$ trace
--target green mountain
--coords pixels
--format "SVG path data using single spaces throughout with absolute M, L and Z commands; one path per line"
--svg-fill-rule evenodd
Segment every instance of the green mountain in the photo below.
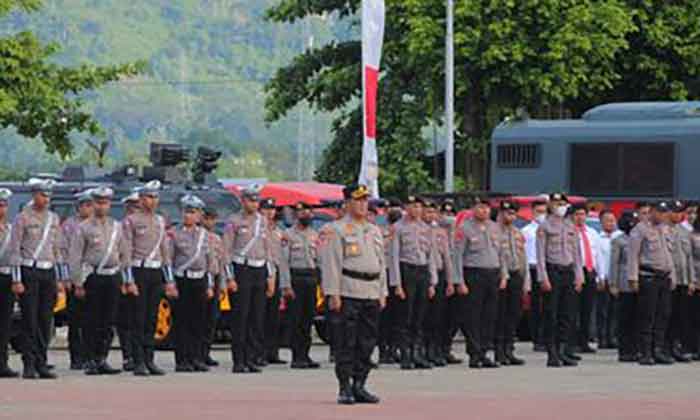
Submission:
M 330 116 L 311 113 L 306 107 L 296 110 L 284 121 L 267 128 L 263 121 L 264 83 L 282 66 L 307 47 L 312 39 L 316 44 L 332 38 L 337 30 L 330 19 L 318 18 L 294 25 L 283 25 L 265 22 L 264 11 L 279 0 L 143 0 L 139 2 L 120 0 L 45 0 L 43 10 L 33 14 L 14 13 L 0 23 L 0 34 L 31 30 L 47 42 L 58 42 L 62 48 L 55 60 L 69 66 L 82 63 L 111 64 L 145 60 L 150 65 L 147 73 L 137 79 L 112 84 L 86 96 L 86 106 L 92 110 L 105 129 L 106 137 L 110 142 L 108 165 L 145 161 L 148 141 L 179 142 L 195 147 L 206 144 L 220 149 L 226 153 L 219 171 L 219 176 L 265 176 L 275 179 L 308 178 L 329 137 Z M 53 170 L 65 164 L 46 154 L 39 142 L 21 140 L 9 130 L 0 134 L 0 149 L 16 156 L 12 161 L 0 163 L 0 177 L 3 172 Z M 76 152 L 72 159 L 79 162 L 91 162 L 95 157 L 77 134 L 74 140 Z

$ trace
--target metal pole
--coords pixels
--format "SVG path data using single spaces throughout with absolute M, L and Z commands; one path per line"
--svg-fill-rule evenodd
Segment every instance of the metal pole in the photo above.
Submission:
M 446 38 L 445 77 L 445 101 L 446 139 L 445 162 L 445 191 L 449 193 L 454 192 L 454 38 L 453 34 L 454 6 L 454 0 L 447 0 Z

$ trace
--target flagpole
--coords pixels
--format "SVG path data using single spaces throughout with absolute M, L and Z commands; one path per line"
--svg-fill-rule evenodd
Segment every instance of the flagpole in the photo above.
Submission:
M 446 33 L 445 80 L 445 104 L 446 134 L 445 167 L 445 191 L 449 193 L 454 192 L 454 36 L 453 32 L 454 8 L 454 0 L 446 0 L 447 15 L 446 24 Z

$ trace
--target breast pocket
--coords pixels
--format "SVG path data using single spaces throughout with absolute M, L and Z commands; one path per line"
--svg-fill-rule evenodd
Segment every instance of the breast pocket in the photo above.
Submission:
M 138 224 L 134 226 L 134 233 L 137 238 L 140 238 L 146 235 L 148 228 L 148 226 L 144 224 Z

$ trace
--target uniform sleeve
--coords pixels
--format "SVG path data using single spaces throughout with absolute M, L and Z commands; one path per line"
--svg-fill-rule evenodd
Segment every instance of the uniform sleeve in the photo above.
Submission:
M 286 270 L 286 275 L 283 275 L 281 270 L 279 279 L 281 288 L 291 288 L 291 275 L 289 266 L 290 258 L 290 243 L 285 232 L 281 247 L 281 252 L 280 265 L 285 264 Z M 320 251 L 319 256 L 320 258 Z
M 233 271 L 233 267 L 230 265 L 233 259 L 233 246 L 235 239 L 235 229 L 234 222 L 230 221 L 226 226 L 224 231 L 223 240 L 223 253 L 224 263 L 229 269 L 229 278 L 235 277 L 235 273 Z
M 377 252 L 380 264 L 380 296 L 384 298 L 388 296 L 387 268 L 386 255 L 383 235 L 381 230 L 377 226 L 375 233 L 377 239 L 376 240 L 379 248 Z
M 342 244 L 341 239 L 335 230 L 330 229 L 326 231 L 325 245 L 321 248 L 320 257 L 322 264 L 322 288 L 326 296 L 340 296 L 341 292 L 341 288 L 343 256 Z
M 64 236 L 59 222 L 59 217 L 53 213 L 49 213 L 52 214 L 53 224 L 53 243 L 53 249 L 52 249 L 56 263 L 60 265 L 64 263 L 67 257 L 65 252 L 66 248 L 64 240 Z
M 632 230 L 629 241 L 628 248 L 627 275 L 628 279 L 621 279 L 621 281 L 639 281 L 639 267 L 640 255 L 643 237 L 642 233 L 637 226 L 636 228 Z
M 464 274 L 463 263 L 462 259 L 465 252 L 467 239 L 465 232 L 465 227 L 466 221 L 460 226 L 456 226 L 455 244 L 454 263 L 455 271 L 454 284 L 464 284 Z
M 499 280 L 504 278 L 509 280 L 509 275 L 508 264 L 509 264 L 506 244 L 505 243 L 505 235 L 499 227 L 498 232 L 498 239 L 497 243 L 498 245 L 499 267 L 500 275 Z M 517 255 L 510 256 L 514 259 L 516 259 Z M 507 244 L 510 245 L 510 243 Z
M 594 262 L 596 274 L 596 282 L 605 281 L 608 275 L 606 267 L 608 266 L 604 260 L 603 241 L 602 236 L 598 234 L 594 229 L 588 229 L 593 235 L 595 244 L 594 249 L 595 254 L 594 257 Z
M 448 282 L 452 283 L 454 274 L 453 271 L 453 263 L 452 256 L 450 251 L 449 242 L 449 237 L 447 237 L 445 242 L 442 247 L 441 252 L 441 257 L 443 260 L 443 265 L 445 272 L 445 277 Z
M 173 257 L 172 246 L 172 239 L 171 235 L 169 235 L 167 229 L 163 236 L 163 240 L 160 245 L 161 247 L 161 252 L 163 260 L 163 264 L 166 266 L 172 266 L 173 262 Z M 161 215 L 160 220 L 162 221 L 159 223 L 164 223 L 164 220 Z M 163 226 L 164 230 L 165 228 L 164 224 Z
M 695 283 L 696 276 L 694 263 L 692 249 L 692 240 L 690 234 L 686 234 L 685 237 L 687 265 L 688 267 L 688 283 L 690 284 Z M 680 228 L 683 229 L 685 228 Z
M 395 229 L 391 241 L 390 258 L 392 266 L 392 272 L 390 278 L 392 282 L 391 286 L 396 287 L 401 286 L 402 282 L 401 274 L 400 269 L 400 231 L 401 227 L 400 222 L 395 225 Z
M 441 258 L 437 242 L 435 233 L 431 230 L 431 238 L 430 253 L 428 261 L 429 265 L 430 281 L 430 286 L 435 286 L 438 284 L 439 280 L 437 268 L 438 258 Z M 383 260 L 383 254 L 382 257 Z
M 547 237 L 544 223 L 538 227 L 535 240 L 536 251 L 537 261 L 537 279 L 538 283 L 543 283 L 545 279 L 549 280 L 546 267 L 546 259 Z
M 128 246 L 125 238 L 124 223 L 118 223 L 117 228 L 121 230 L 119 233 L 118 251 L 119 259 L 119 263 L 122 270 L 127 270 L 130 266 L 130 255 Z
M 124 244 L 126 250 L 127 258 L 127 267 L 130 268 L 132 264 L 133 248 L 133 222 L 130 216 L 124 219 L 122 225 L 122 229 Z
M 13 267 L 12 281 L 19 284 L 22 280 L 21 275 L 21 243 L 23 242 L 24 230 L 24 218 L 21 213 L 15 218 L 13 225 L 10 249 L 11 256 L 10 260 Z
M 70 242 L 70 246 L 68 250 L 68 255 L 67 262 L 69 267 L 70 279 L 74 285 L 82 285 L 84 282 L 84 278 L 82 268 L 82 259 L 84 252 L 85 233 L 83 228 L 80 226 L 74 234 L 75 235 Z

